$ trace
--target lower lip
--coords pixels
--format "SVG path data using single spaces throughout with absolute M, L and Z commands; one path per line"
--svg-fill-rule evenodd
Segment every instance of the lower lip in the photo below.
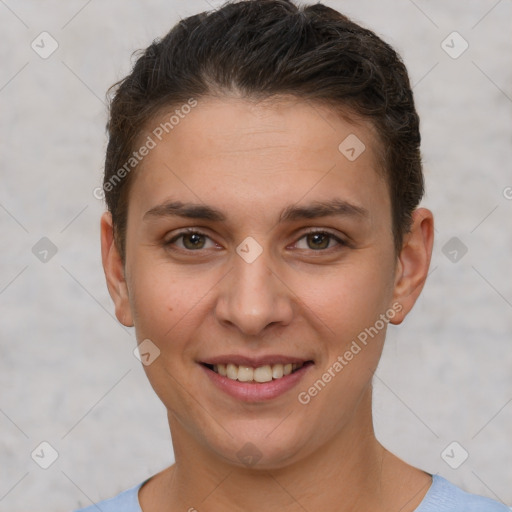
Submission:
M 242 382 L 230 379 L 219 374 L 201 364 L 200 365 L 214 384 L 220 389 L 229 395 L 237 399 L 247 402 L 255 402 L 273 399 L 283 394 L 291 389 L 299 383 L 313 364 L 309 363 L 294 372 L 286 376 L 265 383 L 249 382 Z

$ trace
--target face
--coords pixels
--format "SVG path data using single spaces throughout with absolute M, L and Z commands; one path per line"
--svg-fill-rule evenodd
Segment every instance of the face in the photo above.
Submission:
M 245 449 L 256 453 L 261 467 L 277 467 L 297 461 L 337 438 L 350 426 L 371 421 L 371 409 L 368 400 L 372 375 L 378 364 L 388 322 L 400 324 L 422 286 L 405 281 L 406 268 L 415 258 L 396 258 L 393 246 L 390 197 L 377 160 L 375 133 L 367 123 L 352 124 L 323 107 L 293 100 L 258 103 L 229 98 L 201 100 L 168 134 L 152 135 L 153 129 L 170 115 L 155 119 L 143 137 L 152 136 L 156 143 L 139 165 L 130 189 L 126 243 L 126 265 L 121 271 L 108 232 L 108 213 L 104 217 L 104 262 L 119 321 L 135 327 L 138 343 L 145 341 L 152 362 L 144 367 L 152 386 L 168 410 L 171 430 L 182 431 L 189 442 L 207 448 L 211 454 L 241 466 Z

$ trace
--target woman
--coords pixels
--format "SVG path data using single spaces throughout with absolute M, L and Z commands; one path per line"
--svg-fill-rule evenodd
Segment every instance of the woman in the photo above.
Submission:
M 428 274 L 433 242 L 433 213 L 418 206 L 423 194 L 419 123 L 406 70 L 396 51 L 375 35 L 322 3 L 300 8 L 287 0 L 253 0 L 228 4 L 216 11 L 186 18 L 141 54 L 130 74 L 117 85 L 111 106 L 103 188 L 108 208 L 101 221 L 103 267 L 119 322 L 135 328 L 141 358 L 150 383 L 167 409 L 176 463 L 116 497 L 86 509 L 108 511 L 338 511 L 508 511 L 508 506 L 465 492 L 440 477 L 411 466 L 385 449 L 375 437 L 372 419 L 372 378 L 379 362 L 388 323 L 400 324 L 416 302 Z

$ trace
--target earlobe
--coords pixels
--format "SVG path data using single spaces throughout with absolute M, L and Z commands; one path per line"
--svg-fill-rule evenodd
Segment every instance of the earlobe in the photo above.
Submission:
M 125 277 L 124 266 L 114 239 L 112 219 L 110 212 L 105 212 L 101 218 L 101 248 L 102 262 L 105 274 L 108 289 L 115 306 L 115 313 L 118 320 L 125 326 L 130 327 L 134 326 L 130 305 L 127 285 Z
M 403 245 L 397 263 L 397 268 L 394 289 L 393 302 L 399 303 L 402 307 L 399 313 L 390 322 L 394 324 L 401 324 L 414 305 L 422 290 L 428 275 L 433 246 L 434 232 L 433 215 L 431 211 L 425 208 L 417 208 L 412 215 L 413 220 L 410 232 L 405 235 Z

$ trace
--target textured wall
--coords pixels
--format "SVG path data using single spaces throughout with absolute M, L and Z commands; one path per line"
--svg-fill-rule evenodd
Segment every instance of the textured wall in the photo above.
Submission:
M 92 193 L 100 183 L 105 139 L 105 90 L 130 69 L 131 53 L 167 31 L 180 18 L 221 2 L 194 1 L 23 1 L 0 1 L 0 128 L 1 183 L 0 192 L 0 511 L 65 511 L 115 494 L 172 463 L 173 457 L 164 408 L 153 393 L 134 354 L 135 335 L 116 321 L 100 263 L 99 218 L 104 206 Z M 427 192 L 423 205 L 432 209 L 436 219 L 436 238 L 431 273 L 419 302 L 404 324 L 389 329 L 385 352 L 375 380 L 375 423 L 379 440 L 405 460 L 478 493 L 512 503 L 512 285 L 510 260 L 512 253 L 511 49 L 510 30 L 512 7 L 510 0 L 439 0 L 333 1 L 326 2 L 377 31 L 400 51 L 410 71 L 421 117 Z M 470 457 L 455 470 L 440 455 L 453 440 L 460 443 L 444 458 L 455 467 L 467 450 Z M 39 467 L 30 456 L 37 446 L 34 457 L 40 465 L 50 464 L 55 449 L 59 458 L 46 470 Z

